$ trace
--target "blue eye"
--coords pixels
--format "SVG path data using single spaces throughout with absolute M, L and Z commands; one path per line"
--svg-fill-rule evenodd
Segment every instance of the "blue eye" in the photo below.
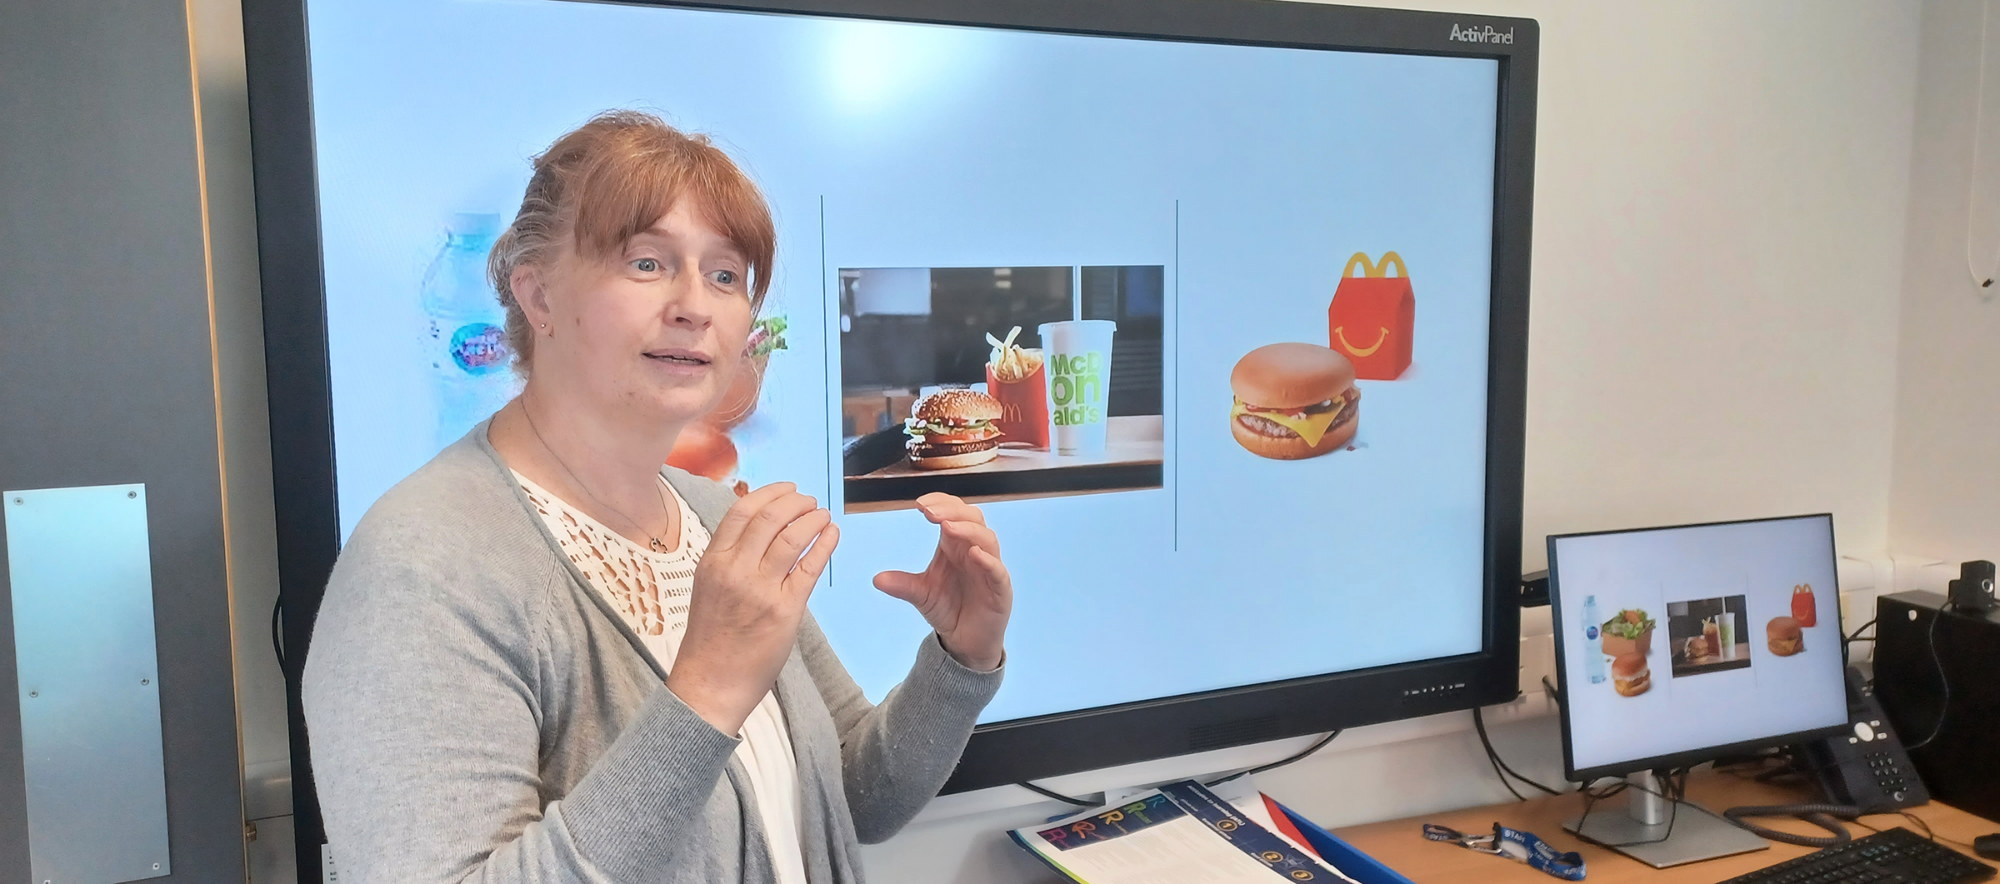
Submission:
M 634 268 L 643 273 L 653 273 L 659 271 L 659 263 L 656 259 L 650 258 L 641 258 L 632 262 Z
M 717 283 L 724 286 L 733 286 L 736 282 L 738 277 L 735 272 L 728 270 L 718 270 L 715 275 Z

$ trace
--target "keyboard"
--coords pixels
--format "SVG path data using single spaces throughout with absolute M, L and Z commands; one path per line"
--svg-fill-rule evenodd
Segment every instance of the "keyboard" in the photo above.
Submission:
M 1951 884 L 1979 881 L 1994 877 L 1997 870 L 1927 839 L 1905 828 L 1894 828 L 1831 847 L 1728 880 L 1720 884 L 1862 884 L 1869 881 L 1884 884 Z

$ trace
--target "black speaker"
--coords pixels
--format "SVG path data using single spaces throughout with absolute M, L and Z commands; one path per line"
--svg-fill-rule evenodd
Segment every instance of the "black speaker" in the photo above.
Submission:
M 1992 561 L 1977 560 L 1961 563 L 1961 577 L 1949 582 L 1948 595 L 1952 605 L 1958 609 L 1968 611 L 1984 611 L 1991 610 L 2000 605 L 2000 599 L 1996 599 L 1995 586 L 1995 565 Z
M 1898 735 L 1906 742 L 1914 766 L 1933 798 L 1989 819 L 2000 818 L 2000 693 L 2000 613 L 1945 609 L 1945 598 L 1931 592 L 1913 591 L 1881 596 L 1878 600 L 1874 668 L 1874 691 Z

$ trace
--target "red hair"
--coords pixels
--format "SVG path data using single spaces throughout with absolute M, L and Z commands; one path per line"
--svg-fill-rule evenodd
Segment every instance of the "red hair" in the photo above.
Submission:
M 533 160 L 534 171 L 515 219 L 496 241 L 488 260 L 488 274 L 507 313 L 506 330 L 518 370 L 526 371 L 532 360 L 533 334 L 511 287 L 512 272 L 520 265 L 550 267 L 566 244 L 579 258 L 600 259 L 618 252 L 630 238 L 650 228 L 681 199 L 691 200 L 690 208 L 741 252 L 748 263 L 753 307 L 760 306 L 768 290 L 775 249 L 775 231 L 769 207 L 756 185 L 706 136 L 685 134 L 652 114 L 627 109 L 604 112 L 558 139 Z

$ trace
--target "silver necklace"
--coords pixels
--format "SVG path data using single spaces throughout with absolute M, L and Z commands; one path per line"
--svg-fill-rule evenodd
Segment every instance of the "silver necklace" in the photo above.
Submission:
M 571 481 L 595 503 L 625 520 L 640 533 L 648 537 L 650 550 L 659 553 L 669 552 L 670 548 L 662 536 L 653 534 L 628 515 L 598 498 L 576 475 L 541 435 L 523 396 L 522 412 L 538 442 L 557 462 Z M 654 485 L 671 529 L 673 522 L 672 511 L 659 488 L 657 478 Z

